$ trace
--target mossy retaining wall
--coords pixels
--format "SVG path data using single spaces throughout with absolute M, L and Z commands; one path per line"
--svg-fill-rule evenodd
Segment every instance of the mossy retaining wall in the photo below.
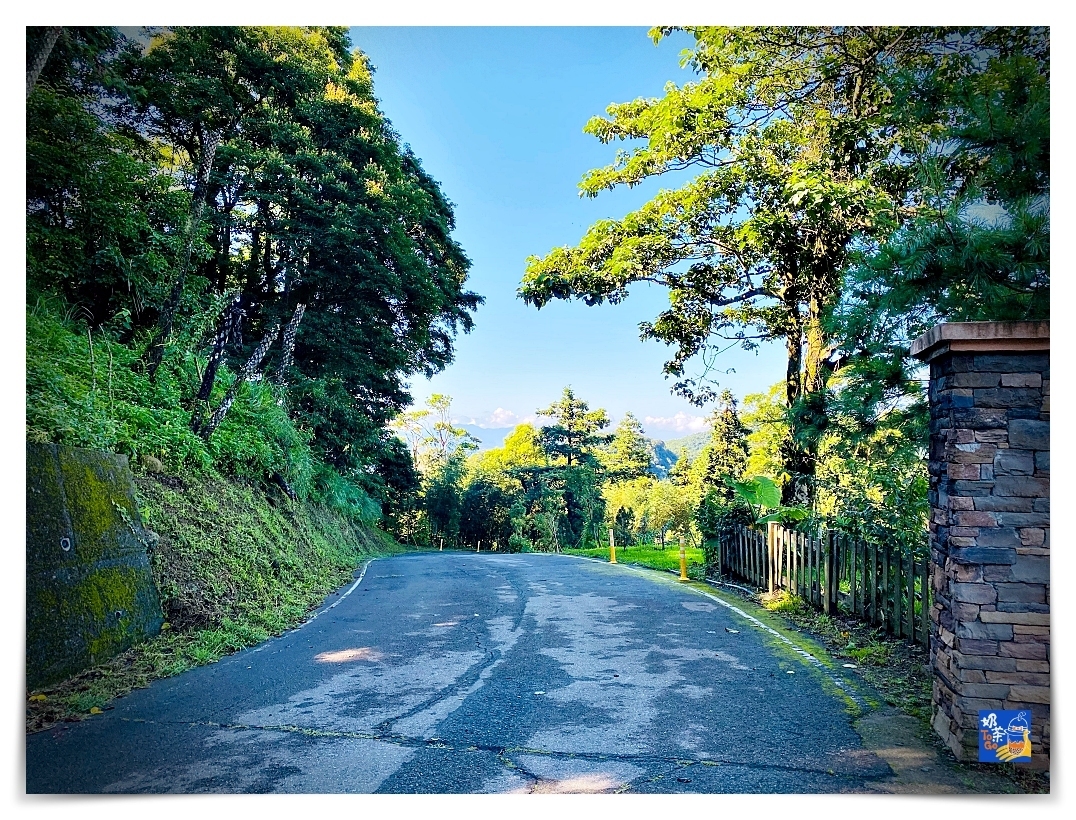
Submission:
M 30 690 L 65 678 L 114 655 L 160 630 L 163 617 L 147 554 L 148 540 L 155 537 L 141 525 L 133 479 L 126 456 L 98 451 L 47 444 L 27 444 L 27 471 L 26 682 Z

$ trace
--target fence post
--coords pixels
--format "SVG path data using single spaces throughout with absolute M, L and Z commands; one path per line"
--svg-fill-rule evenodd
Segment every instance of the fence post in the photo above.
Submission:
M 931 623 L 928 603 L 928 597 L 930 586 L 930 557 L 925 555 L 922 559 L 921 566 L 921 620 L 922 642 L 929 652 L 930 646 Z
M 858 597 L 858 591 L 860 587 L 857 581 L 857 574 L 859 570 L 858 551 L 858 541 L 852 536 L 845 536 L 850 539 L 850 565 L 849 582 L 850 584 L 849 597 L 850 608 L 853 614 L 859 614 Z
M 760 589 L 764 588 L 763 572 L 762 561 L 763 545 L 765 537 L 763 533 L 756 531 L 754 536 L 753 563 L 754 584 Z
M 815 565 L 812 588 L 812 595 L 815 605 L 819 610 L 824 612 L 824 602 L 822 594 L 823 570 L 823 543 L 821 533 L 820 532 L 812 538 L 812 559 Z
M 834 543 L 834 532 L 827 529 L 824 541 L 825 547 L 824 576 L 824 589 L 825 613 L 832 616 L 836 613 L 836 597 L 834 589 L 834 583 L 837 577 L 836 566 L 836 551 Z
M 804 534 L 796 530 L 792 535 L 792 592 L 799 597 L 803 597 L 804 553 Z
M 811 584 L 811 599 L 813 604 L 820 609 L 822 609 L 821 585 L 822 580 L 821 565 L 821 536 L 812 536 L 810 540 L 811 548 L 812 571 Z
M 766 565 L 767 583 L 767 592 L 772 594 L 774 590 L 775 546 L 777 530 L 777 522 L 769 522 L 767 530 L 767 561 Z
M 784 589 L 789 589 L 790 585 L 790 563 L 789 536 L 788 531 L 782 528 L 781 542 L 782 564 L 781 584 Z
M 915 641 L 915 619 L 914 596 L 914 587 L 915 569 L 914 554 L 909 550 L 906 582 L 907 594 L 907 634 L 913 645 Z
M 893 627 L 897 638 L 902 636 L 904 621 L 904 611 L 901 607 L 901 596 L 904 591 L 904 577 L 902 573 L 904 566 L 904 556 L 899 548 L 895 551 L 893 565 Z

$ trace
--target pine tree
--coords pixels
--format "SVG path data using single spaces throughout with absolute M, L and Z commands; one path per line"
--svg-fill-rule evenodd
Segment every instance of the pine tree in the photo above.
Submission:
M 724 482 L 725 477 L 740 480 L 746 467 L 748 455 L 747 435 L 748 431 L 739 416 L 735 397 L 726 389 L 721 395 L 719 404 L 710 419 L 711 429 L 710 440 L 692 465 L 693 483 L 699 487 L 700 495 L 704 495 L 712 488 L 723 501 L 732 501 L 732 491 Z
M 600 453 L 600 459 L 610 478 L 615 481 L 628 480 L 649 474 L 652 459 L 650 445 L 640 422 L 632 413 L 628 412 L 616 427 L 609 445 Z

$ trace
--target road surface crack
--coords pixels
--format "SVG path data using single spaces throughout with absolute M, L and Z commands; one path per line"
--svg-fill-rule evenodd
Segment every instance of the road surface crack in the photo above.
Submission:
M 123 717 L 121 721 L 160 725 L 178 725 L 199 726 L 223 730 L 276 732 L 320 739 L 369 740 L 413 749 L 434 748 L 451 752 L 482 752 L 494 754 L 508 768 L 538 782 L 546 779 L 535 774 L 512 758 L 522 755 L 539 756 L 555 760 L 578 760 L 590 762 L 613 762 L 647 766 L 661 765 L 668 768 L 662 773 L 654 774 L 652 770 L 648 775 L 631 781 L 627 786 L 644 781 L 659 780 L 674 773 L 696 766 L 726 766 L 750 770 L 824 774 L 838 779 L 855 781 L 884 779 L 885 775 L 872 776 L 862 772 L 850 773 L 836 772 L 831 768 L 807 766 L 774 762 L 753 762 L 714 757 L 692 759 L 676 756 L 655 755 L 642 753 L 612 753 L 570 752 L 521 746 L 504 746 L 476 743 L 456 744 L 439 737 L 421 738 L 392 732 L 328 730 L 288 724 L 266 725 L 201 721 L 155 721 Z

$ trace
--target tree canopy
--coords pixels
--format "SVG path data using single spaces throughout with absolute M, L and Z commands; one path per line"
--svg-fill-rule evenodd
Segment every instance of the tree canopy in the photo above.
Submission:
M 620 219 L 603 219 L 590 227 L 578 244 L 529 258 L 519 294 L 539 309 L 553 299 L 580 299 L 591 305 L 621 302 L 634 282 L 654 282 L 669 288 L 670 306 L 640 331 L 675 348 L 664 370 L 678 392 L 700 404 L 717 398 L 709 372 L 717 352 L 735 344 L 751 350 L 761 340 L 781 340 L 786 346 L 785 400 L 793 416 L 782 454 L 787 498 L 811 501 L 829 377 L 841 364 L 846 334 L 833 319 L 848 289 L 847 274 L 856 265 L 868 277 L 893 270 L 887 290 L 891 303 L 924 298 L 941 308 L 962 301 L 961 292 L 975 289 L 985 310 L 999 287 L 1015 295 L 1007 304 L 1043 305 L 1042 157 L 1049 155 L 1044 116 L 1046 36 L 1042 30 L 881 27 L 749 27 L 688 27 L 696 42 L 682 60 L 698 74 L 697 81 L 666 85 L 665 97 L 614 104 L 583 129 L 603 142 L 642 141 L 628 150 L 618 150 L 613 163 L 586 173 L 578 187 L 585 196 L 675 171 L 695 170 L 697 175 Z M 1009 217 L 990 231 L 958 218 L 971 203 L 1003 196 L 1000 181 L 1011 179 Z M 927 272 L 909 297 L 900 265 Z M 933 216 L 939 201 L 949 203 L 948 219 Z M 977 247 L 974 265 L 956 261 Z M 686 371 L 699 355 L 702 373 Z M 672 29 L 653 29 L 656 42 Z M 944 186 L 931 183 L 941 167 Z M 1008 143 L 996 138 L 1008 128 Z
M 386 424 L 409 404 L 408 377 L 434 374 L 452 362 L 456 334 L 470 331 L 481 297 L 465 288 L 470 262 L 454 237 L 453 206 L 379 110 L 369 60 L 351 45 L 344 27 L 204 26 L 153 28 L 137 43 L 111 28 L 62 28 L 27 99 L 27 247 L 29 296 L 59 295 L 92 330 L 140 350 L 150 377 L 170 382 L 193 363 L 199 383 L 181 388 L 178 403 L 198 421 L 230 389 L 238 414 L 249 391 L 269 388 L 215 383 L 219 367 L 252 383 L 271 373 L 282 403 L 319 461 L 372 493 L 384 495 L 392 474 L 401 488 L 412 484 Z M 27 29 L 28 64 L 47 42 L 49 29 Z

